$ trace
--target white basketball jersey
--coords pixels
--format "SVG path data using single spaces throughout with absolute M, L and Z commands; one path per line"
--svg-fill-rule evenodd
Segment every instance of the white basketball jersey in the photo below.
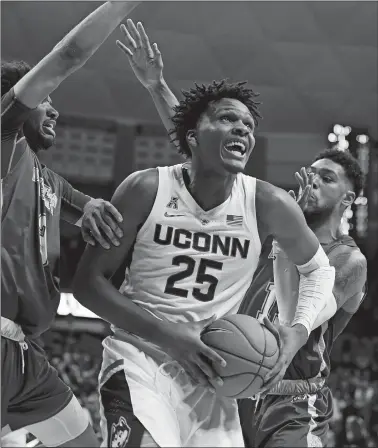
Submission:
M 168 167 L 159 167 L 159 185 L 155 201 L 149 216 L 137 235 L 133 251 L 131 263 L 120 291 L 140 306 L 160 318 L 176 322 L 198 321 L 216 315 L 218 318 L 230 313 L 236 313 L 243 298 L 252 280 L 259 258 L 261 247 L 257 226 L 255 202 L 256 179 L 239 173 L 236 177 L 231 194 L 225 202 L 208 211 L 204 211 L 196 202 L 188 191 L 184 181 L 182 168 L 182 164 Z

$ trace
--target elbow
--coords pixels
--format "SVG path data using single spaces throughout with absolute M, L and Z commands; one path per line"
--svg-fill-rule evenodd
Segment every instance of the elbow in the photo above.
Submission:
M 68 72 L 73 69 L 76 69 L 82 66 L 86 60 L 90 57 L 90 53 L 80 46 L 77 42 L 73 41 L 67 41 L 64 39 L 58 44 L 57 44 L 54 50 L 59 58 L 61 67 Z

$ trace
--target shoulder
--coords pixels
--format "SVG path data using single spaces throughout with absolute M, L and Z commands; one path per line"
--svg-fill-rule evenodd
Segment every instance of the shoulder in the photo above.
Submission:
M 335 288 L 340 297 L 348 298 L 363 290 L 367 279 L 367 261 L 365 257 L 359 249 L 359 248 L 341 245 L 329 254 L 330 263 L 335 269 L 336 278 L 335 279 Z
M 116 190 L 111 201 L 120 211 L 131 208 L 141 210 L 141 211 L 146 210 L 150 211 L 154 203 L 159 185 L 159 174 L 157 168 L 152 168 L 146 170 L 134 172 L 123 181 Z
M 258 217 L 266 224 L 279 217 L 297 216 L 304 219 L 303 214 L 295 200 L 284 190 L 265 181 L 257 180 L 256 185 L 256 206 Z
M 341 245 L 336 248 L 329 254 L 330 264 L 335 267 L 336 271 L 336 276 L 339 269 L 343 273 L 354 271 L 358 271 L 362 274 L 367 271 L 367 262 L 366 258 L 363 254 L 358 247 L 352 247 L 344 245 Z
M 291 197 L 286 191 L 267 182 L 257 179 L 256 182 L 256 198 L 261 204 L 270 205 L 278 205 L 284 206 L 293 202 L 295 202 Z
M 149 169 L 135 172 L 129 175 L 118 187 L 115 192 L 113 197 L 119 198 L 126 195 L 134 194 L 138 193 L 144 196 L 150 196 L 156 194 L 158 188 L 159 180 L 159 176 L 157 168 L 151 168 Z

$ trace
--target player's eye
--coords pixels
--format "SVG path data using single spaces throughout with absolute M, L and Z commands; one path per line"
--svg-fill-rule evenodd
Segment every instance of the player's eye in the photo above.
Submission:
M 233 121 L 232 117 L 228 115 L 222 115 L 220 118 L 221 121 L 229 122 Z
M 250 122 L 245 122 L 244 125 L 250 129 L 252 132 L 254 129 L 254 125 Z
M 323 180 L 327 183 L 333 182 L 332 181 L 333 179 L 328 176 L 323 176 Z

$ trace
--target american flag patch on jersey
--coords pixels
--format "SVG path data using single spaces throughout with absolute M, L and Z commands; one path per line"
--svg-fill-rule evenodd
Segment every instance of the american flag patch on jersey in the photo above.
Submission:
M 232 226 L 234 226 L 239 227 L 237 226 L 242 226 L 243 222 L 243 218 L 242 216 L 234 215 L 227 215 L 226 218 L 226 224 Z

